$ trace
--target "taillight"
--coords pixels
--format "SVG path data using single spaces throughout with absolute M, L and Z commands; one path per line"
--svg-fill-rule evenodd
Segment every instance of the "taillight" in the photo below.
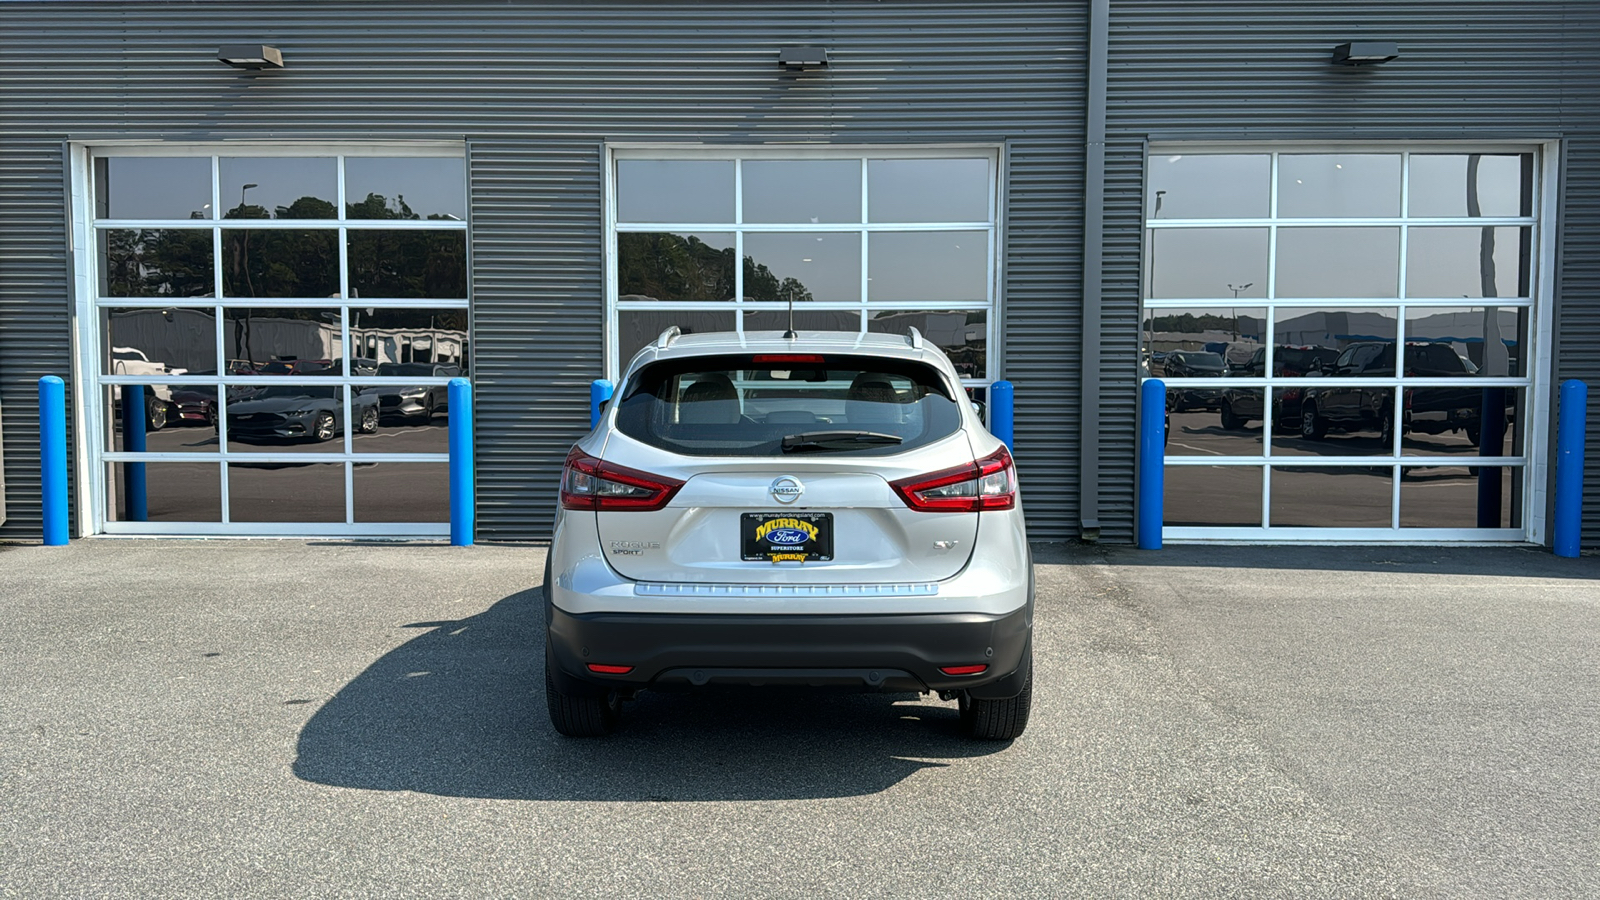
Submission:
M 976 664 L 972 665 L 967 665 L 940 667 L 940 672 L 948 676 L 956 676 L 980 674 L 986 671 L 988 667 L 986 664 Z
M 975 462 L 937 472 L 891 482 L 891 486 L 911 510 L 939 512 L 945 511 L 958 512 L 1013 509 L 1016 503 L 1017 482 L 1013 460 L 1003 444 L 996 452 Z
M 573 510 L 619 511 L 651 511 L 663 509 L 685 482 L 620 466 L 600 460 L 574 447 L 567 458 L 563 472 L 560 497 L 563 508 Z

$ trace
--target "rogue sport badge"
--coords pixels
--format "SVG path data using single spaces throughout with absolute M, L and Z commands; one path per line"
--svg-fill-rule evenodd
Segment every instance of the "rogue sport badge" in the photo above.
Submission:
M 769 487 L 769 492 L 777 502 L 788 504 L 795 502 L 804 492 L 805 488 L 800 480 L 792 476 L 781 476 L 773 481 Z

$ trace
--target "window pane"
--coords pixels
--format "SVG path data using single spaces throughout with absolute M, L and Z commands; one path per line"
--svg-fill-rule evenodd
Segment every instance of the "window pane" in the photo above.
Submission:
M 1300 389 L 1300 429 L 1277 433 L 1273 439 L 1273 454 L 1285 456 L 1390 456 L 1396 451 L 1393 442 L 1395 389 L 1391 387 L 1347 387 L 1340 384 L 1340 378 L 1330 376 L 1318 379 Z
M 142 230 L 101 230 L 97 236 L 100 260 L 99 285 L 100 295 L 106 297 L 209 297 L 215 294 L 212 230 L 172 229 L 146 229 Z
M 1516 499 L 1522 478 L 1522 468 L 1446 466 L 1436 467 L 1404 467 L 1400 490 L 1400 524 L 1402 528 L 1470 528 L 1475 527 L 1508 528 L 1521 526 Z
M 226 218 L 264 218 L 337 219 L 337 176 L 336 159 L 329 157 L 277 157 L 273 158 L 223 158 L 219 160 L 220 196 Z
M 1186 309 L 1146 309 L 1141 327 L 1141 337 L 1149 371 L 1141 374 L 1159 377 L 1218 377 L 1232 372 L 1233 368 L 1248 364 L 1266 335 L 1265 308 L 1243 306 L 1239 307 L 1198 307 Z M 1166 364 L 1173 352 L 1180 353 L 1169 370 Z
M 389 158 L 347 157 L 345 161 L 345 184 L 347 217 L 351 219 L 439 219 L 464 221 L 467 215 L 465 161 L 458 158 Z
M 746 258 L 744 291 L 746 299 L 760 301 L 788 301 L 792 295 L 795 301 L 860 302 L 861 242 L 859 233 L 747 233 L 743 239 Z
M 332 384 L 286 384 L 282 385 L 230 388 L 226 401 L 227 446 L 230 452 L 300 453 L 339 453 L 344 451 L 344 387 Z M 376 406 L 377 397 L 363 394 L 356 402 L 358 411 L 364 406 Z
M 619 300 L 710 301 L 732 300 L 734 296 L 734 277 L 735 237 L 726 233 L 677 234 L 673 233 L 619 233 L 617 237 Z
M 354 518 L 356 522 L 418 523 L 445 523 L 450 521 L 448 463 L 412 463 L 376 462 L 355 464 L 353 471 Z
M 1218 389 L 1177 388 L 1168 391 L 1168 429 L 1166 451 L 1167 456 L 1262 456 L 1263 450 L 1259 421 L 1223 417 L 1223 391 Z M 1229 402 L 1238 404 L 1240 416 L 1253 412 L 1259 418 L 1262 389 L 1233 389 Z
M 216 386 L 159 384 L 113 385 L 102 388 L 107 406 L 106 428 L 107 450 L 114 452 L 214 453 L 218 450 L 214 428 L 216 411 L 219 407 Z
M 250 368 L 263 375 L 337 374 L 338 362 L 342 357 L 341 319 L 339 309 L 313 308 L 226 308 L 223 313 L 224 345 L 232 367 L 235 361 L 247 361 Z
M 627 362 L 644 346 L 655 342 L 668 327 L 676 325 L 686 334 L 713 332 L 730 332 L 735 330 L 735 314 L 731 309 L 725 312 L 654 310 L 621 310 L 617 311 L 618 333 L 618 369 L 625 369 Z M 797 311 L 796 318 L 798 323 L 802 314 Z
M 794 326 L 797 331 L 832 331 L 859 332 L 861 327 L 861 312 L 856 310 L 830 311 L 802 310 L 797 309 L 794 314 Z M 789 313 L 785 310 L 745 310 L 743 327 L 746 333 L 769 331 L 786 331 L 789 326 Z
M 465 369 L 468 350 L 468 310 L 464 308 L 391 309 L 354 306 L 350 308 L 352 355 L 356 360 L 351 370 L 353 375 L 375 374 L 377 366 L 388 363 L 450 364 Z
M 979 379 L 987 377 L 986 360 L 987 314 L 985 310 L 942 310 L 938 311 L 884 311 L 872 313 L 868 322 L 868 331 L 877 333 L 908 334 L 909 328 L 916 327 L 924 338 L 937 346 L 947 354 L 961 377 Z
M 1271 504 L 1269 524 L 1273 527 L 1310 527 L 1333 528 L 1347 527 L 1388 528 L 1392 525 L 1393 481 L 1392 468 L 1388 466 L 1310 467 L 1300 468 L 1274 467 L 1271 471 Z
M 121 308 L 101 310 L 104 344 L 107 354 L 102 364 L 102 372 L 111 375 L 182 374 L 216 373 L 217 365 L 214 308 L 167 307 L 163 308 Z
M 1234 442 L 1212 441 L 1210 445 L 1226 451 L 1231 455 L 1258 454 L 1262 452 L 1260 432 L 1266 415 L 1265 400 L 1267 393 L 1263 388 L 1225 388 L 1220 391 L 1218 403 L 1218 424 L 1223 431 L 1237 438 L 1249 437 L 1249 445 L 1238 445 Z
M 382 453 L 448 453 L 449 388 L 445 383 L 420 383 L 424 379 L 459 377 L 459 368 L 444 365 L 385 363 L 381 375 L 395 379 L 386 383 L 354 386 L 352 419 L 355 427 L 353 445 L 355 452 Z M 403 381 L 409 375 L 414 381 Z
M 1336 352 L 1328 356 L 1317 351 L 1316 358 L 1326 365 L 1332 365 L 1348 344 L 1354 342 L 1393 341 L 1397 336 L 1397 309 L 1393 307 L 1349 308 L 1303 308 L 1281 307 L 1276 310 L 1274 333 L 1277 345 L 1328 349 Z M 1385 372 L 1372 374 L 1393 375 L 1392 369 Z
M 986 159 L 892 159 L 868 161 L 869 221 L 876 223 L 962 222 L 990 222 L 990 162 Z
M 465 231 L 387 230 L 352 229 L 347 232 L 349 252 L 349 282 L 351 299 L 467 299 L 466 270 L 466 235 Z
M 735 219 L 735 163 L 731 160 L 658 160 L 624 159 L 617 161 L 617 191 L 618 221 L 636 223 L 732 223 Z
M 1149 297 L 1161 299 L 1196 298 L 1234 298 L 1234 287 L 1239 287 L 1238 297 L 1255 299 L 1266 297 L 1268 265 L 1268 230 L 1264 228 L 1229 229 L 1181 228 L 1177 229 L 1151 229 L 1148 236 L 1151 275 Z
M 1465 307 L 1449 308 L 1412 306 L 1407 312 L 1404 377 L 1466 377 L 1470 376 L 1505 377 L 1523 375 L 1521 352 L 1525 342 L 1528 309 L 1516 307 Z
M 333 230 L 262 230 L 243 229 L 223 231 L 223 289 L 226 296 L 234 298 L 322 298 L 339 296 L 339 268 L 337 232 Z
M 1410 156 L 1409 215 L 1415 217 L 1453 217 L 1474 216 L 1503 217 L 1532 215 L 1533 169 L 1531 154 L 1512 155 L 1414 154 Z
M 1408 239 L 1406 291 L 1408 297 L 1420 298 L 1491 297 L 1528 297 L 1530 288 L 1531 228 L 1417 227 L 1409 229 Z
M 1262 468 L 1250 466 L 1186 466 L 1168 465 L 1164 471 L 1164 524 L 1170 526 L 1211 526 L 1256 527 L 1261 525 L 1262 495 Z
M 1385 298 L 1398 296 L 1399 232 L 1398 228 L 1279 228 L 1276 293 L 1280 297 L 1305 298 Z
M 859 222 L 861 218 L 861 163 L 857 160 L 744 160 L 741 166 L 743 182 L 743 221 L 747 223 L 814 223 Z
M 1149 161 L 1149 215 L 1156 219 L 1235 218 L 1265 218 L 1269 215 L 1270 159 L 1268 155 L 1173 155 L 1153 155 Z
M 346 521 L 344 463 L 287 464 L 273 463 L 233 463 L 228 466 L 230 519 L 235 522 L 279 522 L 340 523 Z
M 1458 458 L 1480 456 L 1522 456 L 1521 426 L 1526 420 L 1525 389 L 1497 387 L 1440 388 L 1407 388 L 1406 431 L 1402 438 L 1401 453 L 1407 456 L 1450 456 Z
M 212 219 L 211 162 L 209 157 L 163 158 L 122 157 L 95 159 L 96 218 L 133 219 Z
M 1400 155 L 1352 155 L 1346 154 L 1314 155 L 1282 154 L 1279 158 L 1279 183 L 1278 216 L 1288 218 L 1398 217 L 1400 213 Z
M 986 231 L 949 232 L 876 233 L 869 235 L 869 302 L 936 302 L 945 301 L 986 302 L 988 298 L 988 252 Z
M 215 462 L 175 463 L 107 463 L 108 493 L 106 507 L 107 521 L 190 522 L 217 523 L 221 521 L 221 467 Z M 129 484 L 142 478 L 145 500 L 144 513 L 130 507 Z

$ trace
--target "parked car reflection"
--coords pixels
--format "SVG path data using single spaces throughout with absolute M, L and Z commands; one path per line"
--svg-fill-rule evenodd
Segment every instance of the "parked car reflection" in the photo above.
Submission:
M 1166 378 L 1216 378 L 1224 375 L 1225 366 L 1223 357 L 1219 352 L 1176 350 L 1168 353 L 1163 364 Z M 1179 412 L 1197 408 L 1218 409 L 1220 404 L 1221 391 L 1215 388 L 1178 388 L 1168 385 L 1174 396 L 1173 410 Z
M 1318 346 L 1294 346 L 1280 345 L 1273 348 L 1273 377 L 1303 377 L 1309 374 L 1321 375 L 1324 367 L 1335 361 L 1340 355 L 1339 350 Z M 1228 429 L 1243 429 L 1248 422 L 1264 419 L 1264 394 L 1260 388 L 1227 388 L 1222 391 L 1219 411 L 1222 427 Z M 1272 390 L 1272 422 L 1275 430 L 1286 432 L 1299 428 L 1304 391 L 1299 387 L 1279 387 Z M 1244 364 L 1232 368 L 1229 376 L 1261 378 L 1266 376 L 1266 348 L 1258 348 Z
M 448 387 L 444 385 L 411 386 L 386 386 L 371 388 L 363 395 L 375 398 L 382 416 L 399 418 L 418 423 L 427 423 L 439 412 L 448 411 Z M 396 376 L 454 378 L 462 374 L 458 365 L 418 363 L 381 363 L 375 373 L 380 376 Z
M 343 388 L 336 386 L 287 385 L 267 387 L 250 398 L 229 403 L 227 417 L 229 438 L 246 442 L 277 441 L 328 441 L 342 434 L 344 417 Z M 355 393 L 352 397 L 352 413 L 360 433 L 374 433 L 379 425 L 377 398 L 369 394 Z

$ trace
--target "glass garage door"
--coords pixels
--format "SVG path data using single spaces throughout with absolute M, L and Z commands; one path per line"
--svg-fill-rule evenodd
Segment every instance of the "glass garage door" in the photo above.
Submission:
M 1152 152 L 1149 167 L 1142 373 L 1168 384 L 1164 531 L 1169 538 L 1312 538 L 1320 540 L 1526 540 L 1534 415 L 1538 156 L 1532 149 L 1473 152 L 1453 149 L 1382 152 Z
M 96 154 L 91 158 L 94 255 L 85 277 L 94 287 L 95 321 L 84 331 L 95 387 L 93 430 L 94 502 L 98 529 L 109 533 L 442 535 L 448 532 L 448 379 L 469 374 L 465 166 L 459 150 L 449 156 L 377 149 L 359 154 L 274 149 L 183 156 L 164 149 Z
M 981 400 L 993 376 L 989 348 L 994 332 L 998 151 L 981 149 L 707 149 L 613 148 L 611 173 L 608 374 L 614 380 L 636 352 L 673 324 L 685 331 L 785 331 L 792 299 L 796 329 L 906 334 L 913 327 L 948 354 L 975 399 Z

